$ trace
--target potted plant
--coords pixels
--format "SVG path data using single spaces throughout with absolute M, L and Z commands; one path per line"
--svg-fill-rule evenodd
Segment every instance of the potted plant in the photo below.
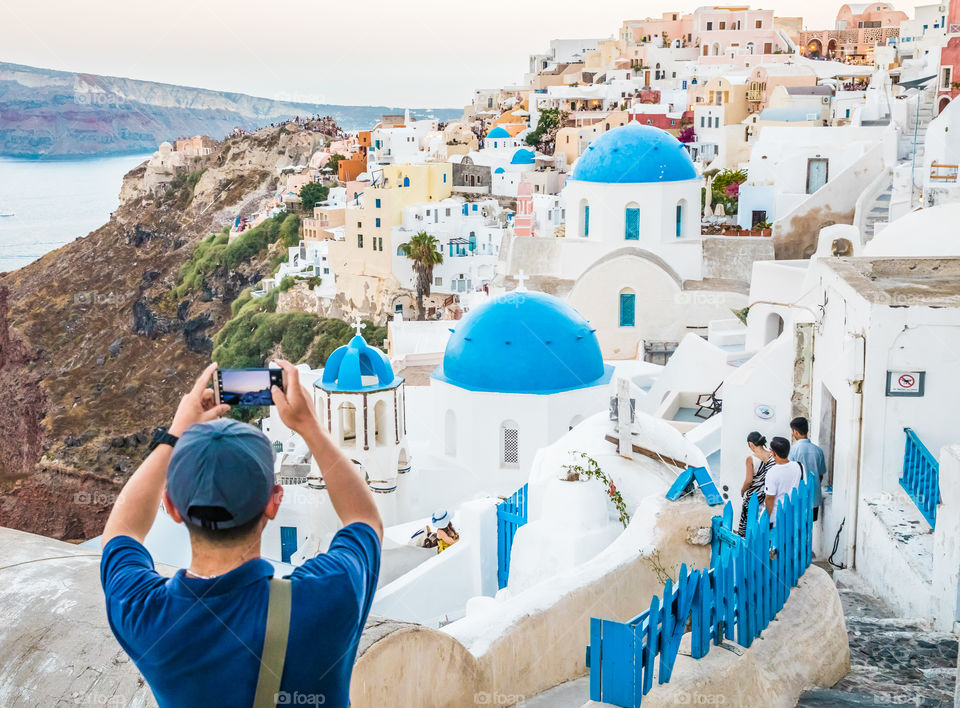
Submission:
M 766 237 L 770 237 L 772 230 L 772 225 L 768 220 L 764 219 L 756 224 L 754 228 L 759 230 L 761 236 Z

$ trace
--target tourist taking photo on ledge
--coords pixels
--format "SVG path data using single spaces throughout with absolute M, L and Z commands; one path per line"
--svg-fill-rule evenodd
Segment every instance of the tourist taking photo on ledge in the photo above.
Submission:
M 284 387 L 271 389 L 282 422 L 304 438 L 323 475 L 332 504 L 343 525 L 326 551 L 298 566 L 287 579 L 274 579 L 274 566 L 260 557 L 261 537 L 269 520 L 276 518 L 283 494 L 274 477 L 274 455 L 269 439 L 256 427 L 221 417 L 230 407 L 216 404 L 213 391 L 207 387 L 217 366 L 209 365 L 180 403 L 169 430 L 158 429 L 151 453 L 125 485 L 108 519 L 102 538 L 101 578 L 110 628 L 149 684 L 160 707 L 195 705 L 256 706 L 302 703 L 339 707 L 349 705 L 350 675 L 378 579 L 383 525 L 371 492 L 355 468 L 321 428 L 295 366 L 281 360 Z M 174 521 L 187 525 L 192 554 L 190 565 L 168 578 L 158 573 L 144 543 L 161 504 Z

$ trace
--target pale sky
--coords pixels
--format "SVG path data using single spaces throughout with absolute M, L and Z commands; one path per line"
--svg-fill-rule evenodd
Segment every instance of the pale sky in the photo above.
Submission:
M 46 68 L 119 76 L 306 102 L 413 107 L 462 107 L 470 101 L 473 90 L 518 83 L 526 69 L 528 54 L 546 51 L 552 38 L 600 38 L 614 36 L 622 20 L 658 16 L 665 11 L 691 11 L 701 3 L 682 0 L 675 6 L 660 0 L 487 0 L 480 2 L 421 0 L 371 0 L 280 2 L 241 0 L 164 0 L 148 3 L 141 0 L 44 0 L 40 2 L 0 0 L 0 60 Z M 780 0 L 757 8 L 774 6 L 778 16 L 804 16 L 808 28 L 831 28 L 841 2 L 833 0 Z M 912 5 L 901 8 L 913 15 Z

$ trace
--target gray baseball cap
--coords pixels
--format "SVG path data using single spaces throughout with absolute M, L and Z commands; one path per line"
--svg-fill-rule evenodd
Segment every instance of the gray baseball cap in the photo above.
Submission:
M 232 528 L 249 522 L 262 514 L 267 505 L 275 482 L 274 469 L 274 451 L 268 438 L 257 427 L 228 418 L 223 418 L 208 422 L 196 424 L 187 429 L 175 446 L 169 464 L 167 482 L 168 495 L 182 517 L 193 524 L 214 530 Z

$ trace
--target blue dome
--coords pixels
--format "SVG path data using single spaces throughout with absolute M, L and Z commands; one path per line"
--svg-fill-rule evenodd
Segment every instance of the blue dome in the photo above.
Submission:
M 509 138 L 511 137 L 508 131 L 507 131 L 501 126 L 496 126 L 487 134 L 486 138 Z
M 323 390 L 337 392 L 355 392 L 376 390 L 395 387 L 402 382 L 402 378 L 396 377 L 389 360 L 383 352 L 367 344 L 362 336 L 355 335 L 349 343 L 336 349 L 329 357 L 324 367 L 321 380 L 315 384 Z
M 505 169 L 502 167 L 498 167 L 494 170 L 494 174 L 500 174 L 505 173 Z
M 511 164 L 518 165 L 527 165 L 535 163 L 535 155 L 533 151 L 521 148 L 515 152 L 511 160 Z
M 658 128 L 633 122 L 606 132 L 591 142 L 577 161 L 571 179 L 580 181 L 604 183 L 642 183 L 689 180 L 698 177 L 691 158 L 683 144 L 666 132 Z
M 587 321 L 566 302 L 545 293 L 515 291 L 498 297 L 472 310 L 457 325 L 447 344 L 442 364 L 433 372 L 433 378 L 467 390 L 507 393 L 547 394 L 595 386 L 609 382 L 614 367 L 604 364 L 598 340 Z

